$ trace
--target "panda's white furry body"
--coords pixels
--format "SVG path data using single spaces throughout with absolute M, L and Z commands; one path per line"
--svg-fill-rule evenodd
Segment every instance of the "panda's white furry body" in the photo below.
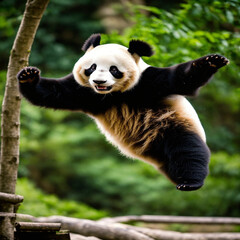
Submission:
M 88 86 L 89 82 L 94 87 L 93 79 L 108 80 L 104 85 L 106 86 L 110 86 L 114 84 L 114 77 L 109 72 L 110 66 L 116 65 L 121 72 L 128 73 L 134 72 L 134 79 L 136 80 L 131 81 L 131 85 L 127 86 L 128 90 L 134 87 L 138 82 L 140 75 L 150 66 L 136 55 L 137 61 L 137 66 L 135 60 L 129 56 L 132 55 L 128 52 L 126 47 L 116 44 L 104 44 L 106 45 L 101 45 L 88 49 L 84 56 L 80 58 L 74 67 L 73 72 L 75 78 L 80 84 Z M 121 111 L 117 111 L 116 107 L 114 106 L 106 112 L 97 116 L 93 116 L 100 130 L 112 144 L 119 148 L 122 153 L 132 158 L 137 158 L 148 162 L 152 162 L 156 165 L 157 160 L 144 157 L 141 155 L 155 134 L 156 129 L 149 131 L 145 136 L 141 136 L 141 138 L 145 138 L 145 144 L 137 149 L 132 147 L 131 144 L 127 143 L 130 135 L 131 135 L 132 141 L 138 141 L 140 131 L 137 127 L 147 123 L 138 121 L 139 114 L 130 110 L 126 104 L 121 107 Z M 202 140 L 206 141 L 204 130 L 194 109 L 188 101 L 183 96 L 177 95 L 172 95 L 165 98 L 164 101 L 169 102 L 171 106 L 167 112 L 157 117 L 160 123 L 164 121 L 168 122 L 168 118 L 172 116 L 174 113 L 187 119 L 192 123 L 192 129 L 201 136 Z M 97 64 L 97 69 L 92 73 L 89 79 L 84 79 L 82 72 L 86 69 L 90 68 L 93 63 Z M 147 109 L 145 112 L 141 112 L 147 117 L 144 118 L 150 121 L 154 118 L 153 113 Z M 133 78 L 132 76 L 124 77 L 129 80 Z M 121 90 L 125 92 L 125 87 Z
M 139 114 L 135 112 L 130 110 L 127 105 L 123 105 L 118 112 L 115 106 L 103 114 L 93 117 L 102 133 L 106 136 L 107 140 L 118 148 L 125 155 L 132 158 L 136 159 L 140 159 L 147 162 L 151 163 L 155 166 L 159 167 L 159 161 L 155 159 L 149 157 L 147 158 L 142 156 L 143 151 L 147 148 L 151 141 L 156 135 L 161 128 L 164 129 L 174 115 L 181 116 L 181 118 L 187 119 L 190 124 L 191 122 L 191 129 L 199 135 L 204 142 L 206 142 L 206 138 L 205 133 L 197 114 L 193 107 L 185 97 L 178 95 L 172 95 L 164 99 L 171 106 L 166 113 L 159 115 L 153 111 L 147 110 L 141 113 L 145 116 L 143 122 L 138 118 Z M 146 128 L 150 124 L 152 120 L 157 118 L 159 125 L 157 129 L 155 128 L 148 132 L 139 139 L 139 134 L 140 132 L 138 128 L 143 125 L 146 125 Z M 130 134 L 132 139 L 131 142 L 142 140 L 141 138 L 145 138 L 144 141 L 145 144 L 136 148 L 132 147 L 128 142 Z
M 138 40 L 132 40 L 127 48 L 117 44 L 110 44 L 100 45 L 100 35 L 96 34 L 91 36 L 82 47 L 85 53 L 74 66 L 72 74 L 60 79 L 52 79 L 40 77 L 40 72 L 37 68 L 29 67 L 22 70 L 18 75 L 21 93 L 31 102 L 36 105 L 55 109 L 78 110 L 84 112 L 94 118 L 98 126 L 109 141 L 119 148 L 122 153 L 130 157 L 140 159 L 153 165 L 167 176 L 171 181 L 177 185 L 177 189 L 187 191 L 198 189 L 203 185 L 204 180 L 208 173 L 209 152 L 204 131 L 196 112 L 184 96 L 195 95 L 199 88 L 208 82 L 217 69 L 227 64 L 229 60 L 219 55 L 210 55 L 191 61 L 166 68 L 158 68 L 150 66 L 143 61 L 141 56 L 150 56 L 154 53 L 148 44 Z

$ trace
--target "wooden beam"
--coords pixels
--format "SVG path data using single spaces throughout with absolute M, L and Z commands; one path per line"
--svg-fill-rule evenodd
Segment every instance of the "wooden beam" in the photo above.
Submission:
M 12 194 L 0 192 L 0 202 L 5 202 L 13 204 L 17 204 L 23 202 L 24 198 L 23 196 Z
M 231 233 L 183 233 L 172 231 L 168 231 L 157 229 L 153 229 L 141 227 L 133 226 L 111 221 L 113 219 L 105 219 L 97 221 L 65 217 L 61 216 L 52 216 L 50 217 L 45 217 L 35 218 L 35 221 L 40 222 L 47 222 L 51 223 L 58 222 L 62 222 L 62 229 L 68 229 L 70 232 L 80 234 L 76 240 L 88 240 L 87 236 L 88 237 L 94 236 L 99 239 L 110 240 L 118 240 L 122 239 L 127 240 L 167 240 L 197 240 L 201 239 L 208 240 L 227 240 L 225 239 L 233 240 L 240 239 L 240 233 L 235 232 Z M 125 221 L 129 220 L 129 216 L 126 216 Z M 148 215 L 148 222 L 153 222 L 152 219 L 150 220 Z M 175 218 L 171 223 L 176 222 Z M 156 220 L 156 216 L 151 216 Z M 236 224 L 235 220 L 233 224 Z M 173 216 L 169 216 L 170 218 Z M 229 223 L 229 221 L 226 222 Z
M 119 223 L 136 222 L 157 223 L 172 223 L 193 224 L 210 224 L 214 225 L 215 224 L 225 224 L 236 225 L 240 225 L 240 218 L 228 217 L 200 217 L 180 216 L 153 216 L 147 215 L 137 216 L 131 215 L 133 216 L 124 216 L 109 218 L 104 218 L 100 220 L 101 222 L 112 223 Z
M 16 213 L 10 213 L 0 212 L 0 218 L 16 218 Z
M 15 240 L 70 240 L 70 234 L 66 232 L 60 232 L 62 231 L 55 233 L 57 232 L 40 232 L 36 231 L 32 232 L 27 232 L 28 231 L 24 232 L 15 232 Z
M 61 223 L 39 223 L 23 222 L 19 222 L 17 223 L 16 224 L 16 230 L 19 231 L 40 231 L 55 232 L 60 230 L 61 228 Z

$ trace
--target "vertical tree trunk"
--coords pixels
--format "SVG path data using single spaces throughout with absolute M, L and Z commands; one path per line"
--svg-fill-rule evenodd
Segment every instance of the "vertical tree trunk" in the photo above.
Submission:
M 4 98 L 2 106 L 1 139 L 0 177 L 0 192 L 15 194 L 15 189 L 17 177 L 19 160 L 19 148 L 20 126 L 20 104 L 21 100 L 18 88 L 16 77 L 19 70 L 28 64 L 28 60 L 32 44 L 40 21 L 49 1 L 50 0 L 27 0 L 26 6 L 23 18 L 14 42 L 11 52 L 9 60 Z M 1 225 L 0 239 L 13 240 L 13 224 L 7 217 Z M 6 212 L 13 213 L 13 205 L 0 203 L 0 212 Z

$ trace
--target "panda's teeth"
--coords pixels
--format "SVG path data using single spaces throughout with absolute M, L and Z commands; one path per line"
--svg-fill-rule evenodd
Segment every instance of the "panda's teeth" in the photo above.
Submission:
M 96 89 L 100 91 L 108 90 L 108 87 L 106 86 L 96 86 Z

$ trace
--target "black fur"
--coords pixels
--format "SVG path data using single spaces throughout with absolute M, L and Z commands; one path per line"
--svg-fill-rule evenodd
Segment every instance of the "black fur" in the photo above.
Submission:
M 178 190 L 187 191 L 195 190 L 199 188 L 204 184 L 204 180 L 208 174 L 208 167 L 210 152 L 207 146 L 203 141 L 197 134 L 193 132 L 188 130 L 182 126 L 177 126 L 177 128 L 174 124 L 165 130 L 164 137 L 159 137 L 151 144 L 151 148 L 146 152 L 146 156 L 153 157 L 163 164 L 159 169 L 165 173 L 171 181 L 175 183 Z
M 116 66 L 111 66 L 109 70 L 112 75 L 117 79 L 121 79 L 123 77 L 123 73 L 120 71 L 119 70 Z
M 93 64 L 90 66 L 91 67 L 85 70 L 85 75 L 88 76 L 89 76 L 96 70 L 97 66 L 96 64 Z
M 136 53 L 138 55 L 141 57 L 142 56 L 147 56 L 149 57 L 153 55 L 154 53 L 151 46 L 149 44 L 139 40 L 131 40 L 129 44 L 129 46 L 128 51 L 132 54 Z
M 93 34 L 87 39 L 82 47 L 83 52 L 84 51 L 87 51 L 88 50 L 90 46 L 96 47 L 96 46 L 100 45 L 101 37 L 101 35 L 97 33 L 98 34 Z
M 39 106 L 56 109 L 79 110 L 92 115 L 97 116 L 106 112 L 114 106 L 120 109 L 124 104 L 136 112 L 142 112 L 148 109 L 154 112 L 157 112 L 165 108 L 164 102 L 164 98 L 172 94 L 189 95 L 194 95 L 200 87 L 207 83 L 214 73 L 220 68 L 226 65 L 229 62 L 226 58 L 219 55 L 209 55 L 198 59 L 166 68 L 148 67 L 142 74 L 137 85 L 133 88 L 124 92 L 113 92 L 110 94 L 98 94 L 92 88 L 79 85 L 74 78 L 72 73 L 60 79 L 54 79 L 44 78 L 40 76 L 40 72 L 37 68 L 31 67 L 25 68 L 19 72 L 18 77 L 20 90 L 23 96 L 32 103 Z M 158 161 L 162 171 L 177 185 L 177 189 L 187 191 L 198 189 L 203 185 L 204 180 L 208 173 L 209 151 L 207 146 L 195 132 L 188 129 L 179 119 L 175 118 L 168 125 L 168 127 L 155 138 L 148 149 L 143 154 L 144 157 L 150 157 Z M 96 44 L 93 36 L 85 45 L 85 50 L 90 46 Z M 141 55 L 144 53 L 138 49 L 136 53 Z M 143 144 L 139 141 L 137 144 Z
M 40 70 L 36 68 L 32 67 L 28 67 L 23 69 L 18 73 L 19 85 L 20 90 L 23 96 L 27 99 L 33 104 L 42 107 L 46 107 L 55 109 L 72 110 L 81 110 L 87 113 L 98 112 L 94 110 L 98 107 L 99 102 L 103 96 L 94 92 L 91 88 L 87 87 L 80 86 L 75 80 L 72 73 L 62 78 L 58 79 L 53 79 L 40 77 L 39 74 Z M 21 79 L 22 75 L 23 77 L 27 76 L 29 80 L 21 83 Z M 34 81 L 31 80 L 34 79 Z

